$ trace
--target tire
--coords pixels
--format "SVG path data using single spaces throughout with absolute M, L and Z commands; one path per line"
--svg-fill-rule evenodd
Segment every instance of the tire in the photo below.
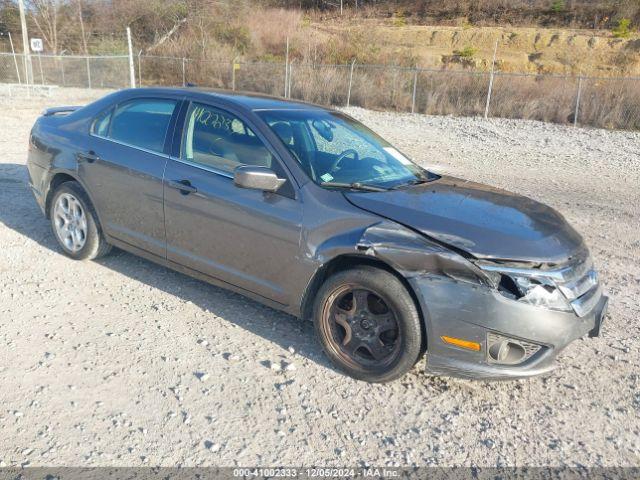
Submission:
M 60 185 L 53 194 L 50 206 L 49 215 L 54 236 L 65 254 L 69 257 L 76 260 L 92 260 L 107 255 L 112 248 L 106 241 L 99 224 L 95 210 L 86 193 L 79 183 L 71 181 Z
M 422 332 L 420 316 L 412 297 L 398 278 L 388 271 L 368 266 L 363 266 L 336 273 L 327 279 L 320 288 L 313 305 L 313 319 L 316 333 L 325 352 L 335 366 L 355 379 L 378 383 L 389 382 L 402 376 L 414 366 L 422 354 Z M 366 305 L 363 312 L 359 309 Z

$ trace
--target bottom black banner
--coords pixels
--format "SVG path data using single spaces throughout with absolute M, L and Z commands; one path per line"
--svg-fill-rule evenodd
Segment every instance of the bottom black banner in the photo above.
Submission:
M 529 467 L 493 468 L 453 467 L 449 468 L 433 467 L 407 468 L 379 467 L 362 468 L 349 467 L 211 467 L 176 468 L 160 467 L 155 468 L 121 467 L 114 468 L 106 467 L 77 468 L 67 467 L 31 467 L 27 468 L 0 468 L 0 480 L 191 480 L 224 479 L 271 479 L 284 478 L 319 479 L 325 478 L 400 479 L 410 478 L 436 480 L 460 479 L 497 480 L 538 480 L 554 479 L 563 480 L 583 479 L 610 480 L 640 480 L 640 467 L 577 468 L 573 467 Z

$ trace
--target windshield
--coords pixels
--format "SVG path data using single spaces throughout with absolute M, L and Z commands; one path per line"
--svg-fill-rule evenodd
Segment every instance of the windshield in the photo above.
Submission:
M 377 187 L 383 189 L 429 180 L 430 174 L 413 163 L 386 141 L 360 123 L 346 116 L 336 112 L 309 110 L 292 110 L 290 111 L 262 111 L 256 112 L 270 127 L 290 151 L 310 177 L 317 184 L 334 188 L 352 188 Z

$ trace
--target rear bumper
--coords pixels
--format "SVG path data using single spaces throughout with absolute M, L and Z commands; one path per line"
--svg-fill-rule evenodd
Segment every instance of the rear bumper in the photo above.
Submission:
M 43 213 L 45 213 L 45 193 L 43 190 L 48 174 L 46 169 L 29 160 L 27 163 L 27 167 L 29 178 L 29 186 L 35 198 L 38 205 Z
M 40 191 L 31 183 L 29 183 L 29 186 L 35 198 L 37 203 L 41 210 L 44 215 L 45 213 L 45 204 L 44 197 Z
M 524 378 L 544 374 L 553 370 L 556 356 L 571 342 L 586 335 L 599 336 L 601 323 L 607 308 L 608 298 L 599 291 L 595 306 L 586 315 L 579 317 L 572 312 L 557 311 L 528 305 L 508 299 L 488 287 L 431 276 L 423 276 L 409 279 L 419 300 L 426 322 L 427 338 L 426 371 L 438 375 L 478 379 L 507 379 Z M 490 333 L 533 344 L 540 345 L 540 350 L 518 365 L 501 365 L 490 359 L 487 350 L 487 337 Z M 441 336 L 460 338 L 480 344 L 480 351 L 474 351 L 447 344 L 442 341 Z

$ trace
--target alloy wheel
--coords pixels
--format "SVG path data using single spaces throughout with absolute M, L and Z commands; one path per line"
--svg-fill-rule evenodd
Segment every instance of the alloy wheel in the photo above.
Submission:
M 396 314 L 381 295 L 369 289 L 358 286 L 343 286 L 335 291 L 328 299 L 323 310 L 322 326 L 328 332 L 329 346 L 348 363 L 367 370 L 384 368 L 393 362 L 398 356 L 400 343 L 400 330 Z
M 58 238 L 63 245 L 70 251 L 74 253 L 79 251 L 85 246 L 87 238 L 87 220 L 84 209 L 78 199 L 71 194 L 67 193 L 60 194 L 55 203 L 53 212 L 55 231 Z

